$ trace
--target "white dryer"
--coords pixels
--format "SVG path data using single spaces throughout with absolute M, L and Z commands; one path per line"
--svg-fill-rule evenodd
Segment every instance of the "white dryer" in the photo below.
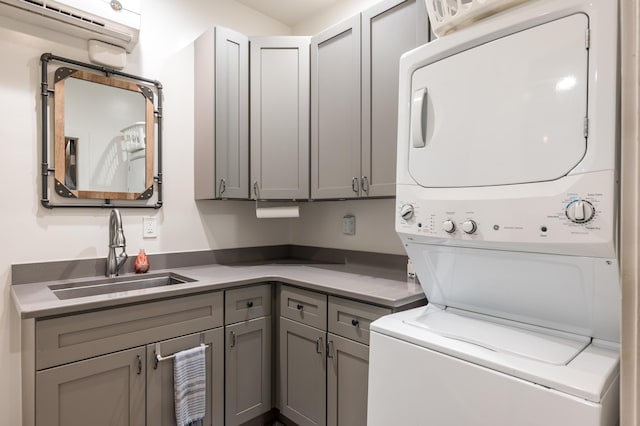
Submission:
M 616 425 L 619 418 L 620 281 L 617 254 L 618 178 L 617 153 L 617 2 L 602 0 L 532 0 L 407 53 L 401 60 L 400 71 L 396 229 L 412 261 L 430 305 L 384 317 L 371 325 L 368 425 L 493 425 L 517 426 Z

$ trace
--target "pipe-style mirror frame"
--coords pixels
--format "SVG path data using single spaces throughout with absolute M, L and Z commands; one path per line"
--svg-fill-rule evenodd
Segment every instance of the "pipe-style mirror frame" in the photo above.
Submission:
M 159 208 L 163 205 L 162 196 L 162 87 L 160 82 L 128 74 L 122 72 L 45 53 L 41 56 L 42 72 L 42 194 L 41 203 L 45 208 L 64 207 L 135 208 Z M 65 115 L 64 111 L 65 83 L 69 77 L 140 93 L 144 98 L 145 136 L 145 190 L 141 192 L 98 191 L 78 189 L 66 184 L 65 177 L 67 159 L 65 153 L 67 147 L 68 139 L 65 134 Z M 54 155 L 54 168 L 49 168 L 50 112 L 50 101 L 52 97 L 54 101 L 53 145 Z M 50 175 L 54 177 L 53 191 L 59 198 L 74 199 L 97 200 L 93 202 L 54 203 L 49 198 Z M 76 68 L 58 67 L 53 76 L 53 90 L 49 89 L 49 66 L 52 62 L 72 65 Z M 154 181 L 157 187 L 155 204 L 149 203 L 154 193 Z M 157 175 L 154 177 L 154 163 L 155 153 L 157 153 Z M 127 201 L 113 203 L 113 200 Z M 155 131 L 157 126 L 157 144 Z M 99 204 L 98 199 L 105 200 Z M 154 105 L 154 94 L 157 101 Z

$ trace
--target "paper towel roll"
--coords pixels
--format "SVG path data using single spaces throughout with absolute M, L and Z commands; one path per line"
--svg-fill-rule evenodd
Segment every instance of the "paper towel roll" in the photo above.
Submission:
M 295 218 L 299 217 L 299 206 L 287 206 L 285 207 L 272 207 L 256 208 L 256 218 Z

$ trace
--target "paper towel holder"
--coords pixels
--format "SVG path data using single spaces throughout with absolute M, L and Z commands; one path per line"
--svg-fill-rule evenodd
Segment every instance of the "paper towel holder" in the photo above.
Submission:
M 299 207 L 297 204 L 293 205 L 278 205 L 274 206 L 264 202 L 265 201 L 260 201 L 260 195 L 258 181 L 254 179 L 253 185 L 256 213 L 256 218 L 260 219 L 283 218 L 297 218 L 300 216 L 299 211 Z M 259 202 L 262 202 L 263 207 L 259 207 Z

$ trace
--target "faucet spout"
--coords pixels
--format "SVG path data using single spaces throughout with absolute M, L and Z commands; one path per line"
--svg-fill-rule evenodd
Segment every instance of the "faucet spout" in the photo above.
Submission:
M 113 209 L 110 214 L 109 225 L 109 249 L 106 264 L 106 276 L 110 278 L 117 276 L 121 267 L 124 265 L 128 257 L 126 250 L 126 241 L 122 225 L 121 215 L 118 209 Z M 116 256 L 116 249 L 120 249 L 122 250 L 120 254 Z

